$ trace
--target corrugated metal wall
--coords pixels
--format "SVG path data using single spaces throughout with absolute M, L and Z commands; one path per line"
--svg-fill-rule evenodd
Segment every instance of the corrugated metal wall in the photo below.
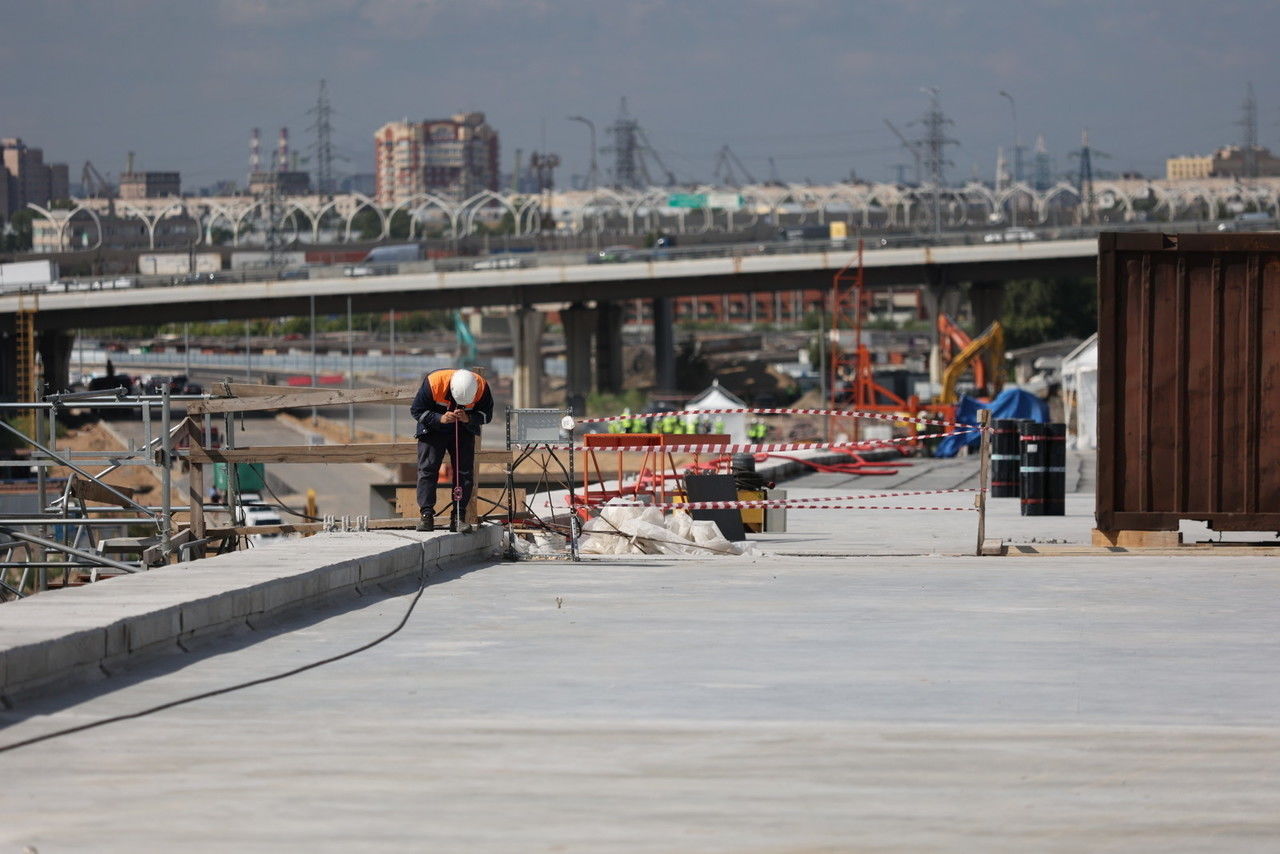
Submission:
M 1180 519 L 1203 520 L 1218 530 L 1280 531 L 1280 233 L 1251 234 L 1102 234 L 1099 243 L 1099 425 L 1097 521 L 1100 530 L 1175 530 Z

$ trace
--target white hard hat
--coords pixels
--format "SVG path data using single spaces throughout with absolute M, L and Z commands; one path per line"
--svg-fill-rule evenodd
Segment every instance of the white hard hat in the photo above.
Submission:
M 479 384 L 477 375 L 468 370 L 456 370 L 453 374 L 450 381 L 450 393 L 457 404 L 464 407 L 473 405 L 479 397 Z

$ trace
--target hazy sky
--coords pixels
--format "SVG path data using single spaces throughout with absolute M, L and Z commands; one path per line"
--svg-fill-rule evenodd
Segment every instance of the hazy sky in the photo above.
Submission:
M 307 128 L 321 77 L 329 83 L 340 172 L 372 171 L 372 131 L 387 119 L 441 117 L 460 110 L 483 110 L 501 134 L 503 170 L 509 169 L 515 148 L 556 150 L 566 162 L 558 183 L 587 168 L 588 130 L 564 117 L 582 113 L 603 128 L 614 120 L 623 94 L 667 164 L 681 180 L 709 179 L 718 148 L 728 142 L 758 178 L 768 177 L 771 154 L 783 180 L 831 180 L 850 174 L 887 181 L 906 157 L 883 122 L 887 118 L 913 136 L 927 100 L 920 87 L 941 87 L 943 109 L 953 120 L 950 177 L 993 174 L 996 146 L 1011 146 L 1015 131 L 1006 89 L 1016 100 L 1019 133 L 1028 146 L 1042 133 L 1060 172 L 1073 167 L 1068 155 L 1087 126 L 1094 148 L 1114 155 L 1094 167 L 1163 175 L 1163 158 L 1237 142 L 1246 83 L 1253 81 L 1259 107 L 1259 141 L 1280 151 L 1279 1 L 1269 0 L 694 0 L 434 0 L 0 0 L 0 136 L 18 136 L 45 149 L 47 160 L 70 162 L 74 181 L 87 158 L 103 172 L 119 173 L 131 149 L 141 169 L 182 170 L 184 187 L 192 190 L 222 178 L 245 180 L 250 127 L 261 127 L 267 148 L 286 124 L 296 149 L 314 142 Z

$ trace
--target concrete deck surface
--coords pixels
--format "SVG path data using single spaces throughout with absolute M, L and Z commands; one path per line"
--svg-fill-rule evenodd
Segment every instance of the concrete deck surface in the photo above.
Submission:
M 971 546 L 973 513 L 792 512 L 792 532 L 763 540 L 774 554 L 705 560 L 650 558 L 499 564 L 439 577 L 400 635 L 355 657 L 276 682 L 0 755 L 0 851 L 350 850 L 732 852 L 921 851 L 1276 851 L 1280 843 L 1280 580 L 1274 559 L 1216 556 L 981 558 L 958 555 Z M 397 623 L 408 602 L 403 596 L 371 599 L 267 637 L 210 642 L 192 654 L 155 660 L 127 675 L 0 714 L 0 744 L 288 669 L 368 642 Z M 1075 515 L 1044 523 L 1050 537 L 1065 537 L 1092 522 L 1077 497 Z M 996 505 L 989 527 L 1021 525 L 1012 502 Z M 860 557 L 794 555 L 837 550 Z

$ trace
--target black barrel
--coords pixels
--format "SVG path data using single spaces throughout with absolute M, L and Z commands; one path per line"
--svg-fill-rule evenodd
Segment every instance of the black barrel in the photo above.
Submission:
M 1045 507 L 1048 448 L 1049 443 L 1047 426 L 1030 420 L 1024 420 L 1020 422 L 1020 482 L 1021 516 L 1045 516 Z
M 1046 426 L 1046 443 L 1047 447 L 1046 460 L 1045 497 L 1043 515 L 1050 516 L 1065 516 L 1066 448 L 1066 425 L 1062 423 L 1051 423 Z
M 1020 461 L 1019 421 L 1014 419 L 996 419 L 992 423 L 990 496 L 995 497 L 1018 497 L 1020 493 L 1019 471 Z

